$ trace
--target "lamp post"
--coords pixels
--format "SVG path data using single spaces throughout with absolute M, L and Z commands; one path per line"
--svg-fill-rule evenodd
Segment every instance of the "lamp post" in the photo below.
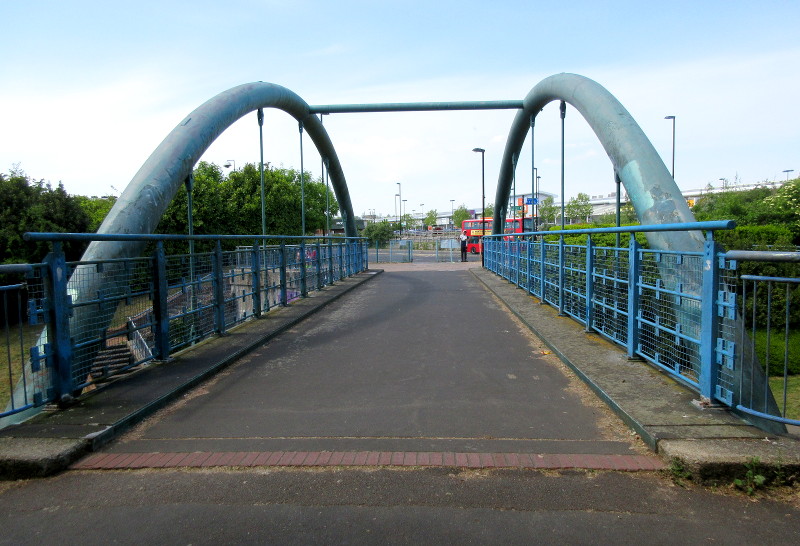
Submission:
M 401 187 L 401 183 L 397 182 L 399 183 L 395 183 L 398 185 L 398 197 L 400 204 L 400 215 L 399 219 L 400 227 L 400 235 L 402 239 L 403 229 L 403 223 L 402 218 L 403 214 L 402 197 Z
M 664 119 L 668 120 L 672 120 L 672 169 L 671 173 L 674 181 L 675 177 L 675 128 L 676 116 L 672 115 L 667 115 Z
M 394 203 L 395 211 L 396 223 L 399 223 L 398 206 L 398 202 L 399 194 L 394 194 Z
M 781 171 L 786 174 L 786 180 L 788 183 L 789 177 L 789 173 L 794 172 L 794 170 L 792 169 L 788 169 Z
M 481 154 L 482 178 L 482 235 L 480 248 L 481 252 L 481 257 L 482 267 L 484 264 L 484 256 L 482 239 L 485 234 L 485 149 L 475 147 L 472 151 Z
M 452 199 L 450 200 L 451 204 L 451 214 L 450 223 L 455 227 L 453 216 L 454 214 L 454 199 Z
M 224 168 L 231 168 L 231 166 L 233 167 L 232 171 L 236 171 L 236 167 L 235 160 L 230 159 L 225 161 L 227 162 L 224 164 L 223 165 Z
M 403 204 L 407 202 L 407 199 L 401 199 L 401 238 L 402 236 L 403 230 L 403 226 L 404 210 L 405 210 L 407 214 L 407 205 Z M 406 229 L 408 226 L 406 222 L 406 224 Z
M 719 181 L 721 181 L 723 190 L 725 190 L 727 189 L 728 181 L 726 178 L 719 178 Z

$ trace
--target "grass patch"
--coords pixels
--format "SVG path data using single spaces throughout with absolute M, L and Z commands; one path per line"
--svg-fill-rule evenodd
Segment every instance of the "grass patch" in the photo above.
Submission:
M 787 349 L 784 329 L 780 328 L 771 330 L 769 345 L 769 369 L 770 375 L 777 375 L 783 373 L 784 363 L 784 359 Z M 788 366 L 789 374 L 795 375 L 800 373 L 800 331 L 796 328 L 790 328 L 788 335 Z M 764 367 L 767 351 L 767 332 L 764 328 L 756 331 L 754 340 L 756 349 L 756 354 Z
M 800 420 L 800 376 L 795 375 L 787 377 L 786 388 L 786 407 L 785 416 L 790 419 Z M 783 376 L 775 377 L 770 377 L 770 387 L 781 412 L 783 415 L 784 404 L 783 400 L 784 384 L 784 380 Z
M 0 332 L 0 411 L 4 411 L 11 398 L 11 394 L 22 376 L 23 366 L 28 357 L 30 348 L 35 344 L 43 329 L 44 325 L 25 325 L 21 327 L 15 325 L 9 327 L 7 332 L 4 327 Z

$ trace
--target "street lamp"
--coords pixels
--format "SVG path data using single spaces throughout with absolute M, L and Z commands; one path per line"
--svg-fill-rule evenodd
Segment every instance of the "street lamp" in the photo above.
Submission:
M 728 180 L 725 178 L 719 178 L 719 182 L 720 180 L 722 183 L 722 187 L 723 189 L 727 189 Z
M 452 199 L 450 200 L 451 204 L 451 214 L 450 223 L 455 227 L 453 216 L 454 214 L 454 199 Z
M 403 204 L 406 203 L 408 199 L 401 199 L 401 210 L 400 208 L 401 216 L 401 236 L 402 238 L 403 227 L 403 223 L 402 223 L 404 215 L 404 209 L 407 213 L 407 206 Z M 408 227 L 407 224 L 406 227 Z
M 675 175 L 675 128 L 676 116 L 670 115 L 663 118 L 667 120 L 672 120 L 672 171 L 671 173 L 674 181 Z
M 394 205 L 395 209 L 396 223 L 399 223 L 398 206 L 398 202 L 399 194 L 395 194 L 394 197 Z
M 398 185 L 398 198 L 400 202 L 400 216 L 399 220 L 400 224 L 400 235 L 402 239 L 403 228 L 402 215 L 403 217 L 402 196 L 401 187 L 401 183 L 397 182 L 399 183 L 395 183 Z
M 786 174 L 786 180 L 788 183 L 789 177 L 789 173 L 794 172 L 794 170 L 792 169 L 788 169 L 781 171 Z
M 472 151 L 481 154 L 482 176 L 482 238 L 485 236 L 485 149 L 475 147 Z M 482 267 L 484 264 L 484 256 L 482 239 L 480 247 L 481 251 L 481 257 Z
M 223 165 L 224 168 L 231 168 L 232 165 L 233 167 L 232 171 L 236 171 L 236 167 L 235 160 L 230 159 L 225 161 L 227 162 L 224 164 Z

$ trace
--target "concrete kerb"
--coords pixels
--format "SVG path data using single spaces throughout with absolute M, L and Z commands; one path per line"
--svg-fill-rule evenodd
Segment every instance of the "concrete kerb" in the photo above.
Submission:
M 50 437 L 40 432 L 28 435 L 25 431 L 35 427 L 39 430 L 48 427 L 48 422 L 57 418 L 61 412 L 44 412 L 23 423 L 5 429 L 0 440 L 0 479 L 7 480 L 44 477 L 62 471 L 88 453 L 103 446 L 123 432 L 146 418 L 266 342 L 314 314 L 353 289 L 382 273 L 383 269 L 373 269 L 342 280 L 284 308 L 276 309 L 270 322 L 262 320 L 250 321 L 239 326 L 253 329 L 243 344 L 223 357 L 197 366 L 198 372 L 190 378 L 170 387 L 168 391 L 135 407 L 123 417 L 89 434 L 78 437 L 61 437 L 57 431 Z M 175 355 L 171 362 L 192 359 L 195 346 Z M 205 348 L 226 343 L 226 336 L 211 338 L 201 343 Z M 147 369 L 135 374 L 146 379 Z M 103 389 L 87 397 L 98 396 L 103 393 Z M 53 430 L 63 430 L 56 425 Z M 117 383 L 124 386 L 124 379 Z
M 653 450 L 669 462 L 674 461 L 695 480 L 704 483 L 728 481 L 745 476 L 756 460 L 760 472 L 768 478 L 778 476 L 789 481 L 800 481 L 800 442 L 796 436 L 772 436 L 743 421 L 728 410 L 705 410 L 691 403 L 698 395 L 661 371 L 646 363 L 628 361 L 622 349 L 595 334 L 587 333 L 582 326 L 570 318 L 558 316 L 557 311 L 496 274 L 481 268 L 471 268 L 471 273 L 491 292 L 614 411 Z

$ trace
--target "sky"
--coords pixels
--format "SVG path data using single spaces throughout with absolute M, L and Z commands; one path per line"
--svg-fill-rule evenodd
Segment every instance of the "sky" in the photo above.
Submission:
M 672 114 L 675 118 L 675 180 L 683 191 L 721 185 L 720 178 L 740 184 L 780 181 L 800 175 L 800 46 L 794 36 L 800 22 L 800 1 L 647 1 L 455 1 L 279 0 L 178 1 L 0 0 L 3 35 L 0 51 L 0 174 L 20 169 L 33 179 L 63 184 L 69 194 L 118 196 L 166 135 L 194 109 L 217 94 L 243 83 L 262 81 L 285 86 L 311 105 L 398 102 L 520 100 L 543 78 L 566 71 L 596 80 L 620 101 L 639 124 L 669 168 L 672 162 Z M 340 159 L 356 216 L 376 212 L 394 217 L 398 181 L 409 212 L 450 211 L 451 206 L 481 207 L 481 157 L 471 149 L 484 147 L 486 204 L 494 202 L 499 165 L 514 111 L 331 114 L 323 120 Z M 578 112 L 568 107 L 565 125 L 565 197 L 607 195 L 616 190 L 611 165 L 605 151 Z M 561 180 L 559 103 L 553 101 L 537 117 L 535 157 L 542 190 L 559 196 Z M 254 112 L 234 124 L 214 142 L 201 159 L 221 165 L 233 159 L 238 167 L 259 161 L 258 126 Z M 280 110 L 267 109 L 264 130 L 265 162 L 292 169 L 301 167 L 298 123 Z M 526 141 L 518 164 L 517 192 L 531 191 L 530 140 Z M 321 160 L 309 138 L 304 139 L 304 167 L 317 178 Z

